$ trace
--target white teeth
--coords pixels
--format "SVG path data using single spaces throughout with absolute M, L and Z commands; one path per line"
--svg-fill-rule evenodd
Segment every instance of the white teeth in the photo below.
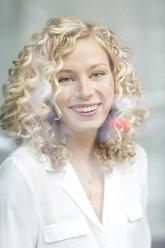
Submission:
M 80 112 L 88 112 L 92 111 L 96 109 L 98 105 L 92 105 L 94 106 L 86 107 L 77 107 L 73 108 L 75 111 Z

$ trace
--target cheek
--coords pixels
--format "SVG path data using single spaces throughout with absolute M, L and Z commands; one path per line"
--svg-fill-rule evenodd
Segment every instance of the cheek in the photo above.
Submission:
M 67 89 L 63 88 L 61 88 L 61 90 L 58 95 L 56 101 L 56 102 L 59 107 L 60 108 L 64 108 L 68 106 L 69 97 L 69 93 Z
M 113 101 L 114 93 L 114 83 L 112 82 L 109 83 L 104 83 L 106 84 L 102 85 L 101 91 L 102 89 L 102 94 L 104 97 L 107 102 L 107 99 L 111 100 L 109 101 Z
M 114 99 L 114 83 L 112 82 L 109 84 L 107 84 L 102 88 L 103 92 L 102 90 L 103 94 L 102 93 L 103 97 L 103 101 L 105 105 L 104 104 L 105 108 L 105 111 L 109 112 L 111 109 Z

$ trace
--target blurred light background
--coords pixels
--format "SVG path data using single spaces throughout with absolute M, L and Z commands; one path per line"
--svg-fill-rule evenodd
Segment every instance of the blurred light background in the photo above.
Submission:
M 165 136 L 165 39 L 165 0 L 108 0 L 70 0 L 0 0 L 0 60 L 1 64 L 0 69 L 0 87 L 7 79 L 8 68 L 12 66 L 12 61 L 17 58 L 19 50 L 26 44 L 28 44 L 32 34 L 38 31 L 44 27 L 46 22 L 50 17 L 59 16 L 73 16 L 88 21 L 105 25 L 117 34 L 122 45 L 130 48 L 134 52 L 132 60 L 137 76 L 141 82 L 142 86 L 151 115 L 143 130 L 138 136 L 138 142 L 143 145 L 148 154 L 149 170 L 149 196 L 148 213 L 153 241 L 153 248 L 165 247 L 165 151 L 165 144 L 164 140 Z M 14 144 L 5 138 L 1 131 L 0 140 L 0 163 L 13 148 Z M 0 92 L 0 103 L 3 103 L 2 90 Z

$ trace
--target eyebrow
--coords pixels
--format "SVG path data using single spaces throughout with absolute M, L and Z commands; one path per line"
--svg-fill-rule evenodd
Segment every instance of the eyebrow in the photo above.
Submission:
M 64 69 L 66 68 L 62 69 L 62 70 L 58 72 L 58 74 L 61 73 L 76 73 L 74 71 L 70 69 Z M 102 65 L 107 66 L 107 64 L 103 63 L 99 63 L 95 64 L 91 66 L 87 69 L 90 69 L 88 70 L 93 69 L 98 66 Z
M 95 64 L 89 67 L 89 69 L 92 69 L 100 65 L 108 66 L 106 65 L 108 64 L 102 63 L 99 63 Z

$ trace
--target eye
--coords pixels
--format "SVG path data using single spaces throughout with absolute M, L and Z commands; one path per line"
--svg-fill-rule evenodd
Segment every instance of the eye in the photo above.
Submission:
M 101 71 L 97 72 L 94 72 L 91 76 L 91 78 L 99 78 L 103 76 L 104 75 L 106 74 L 103 72 L 99 72 Z
M 72 77 L 64 76 L 66 77 L 62 77 L 58 79 L 58 82 L 61 83 L 65 83 L 66 81 L 66 83 L 71 81 L 75 81 L 74 80 Z

